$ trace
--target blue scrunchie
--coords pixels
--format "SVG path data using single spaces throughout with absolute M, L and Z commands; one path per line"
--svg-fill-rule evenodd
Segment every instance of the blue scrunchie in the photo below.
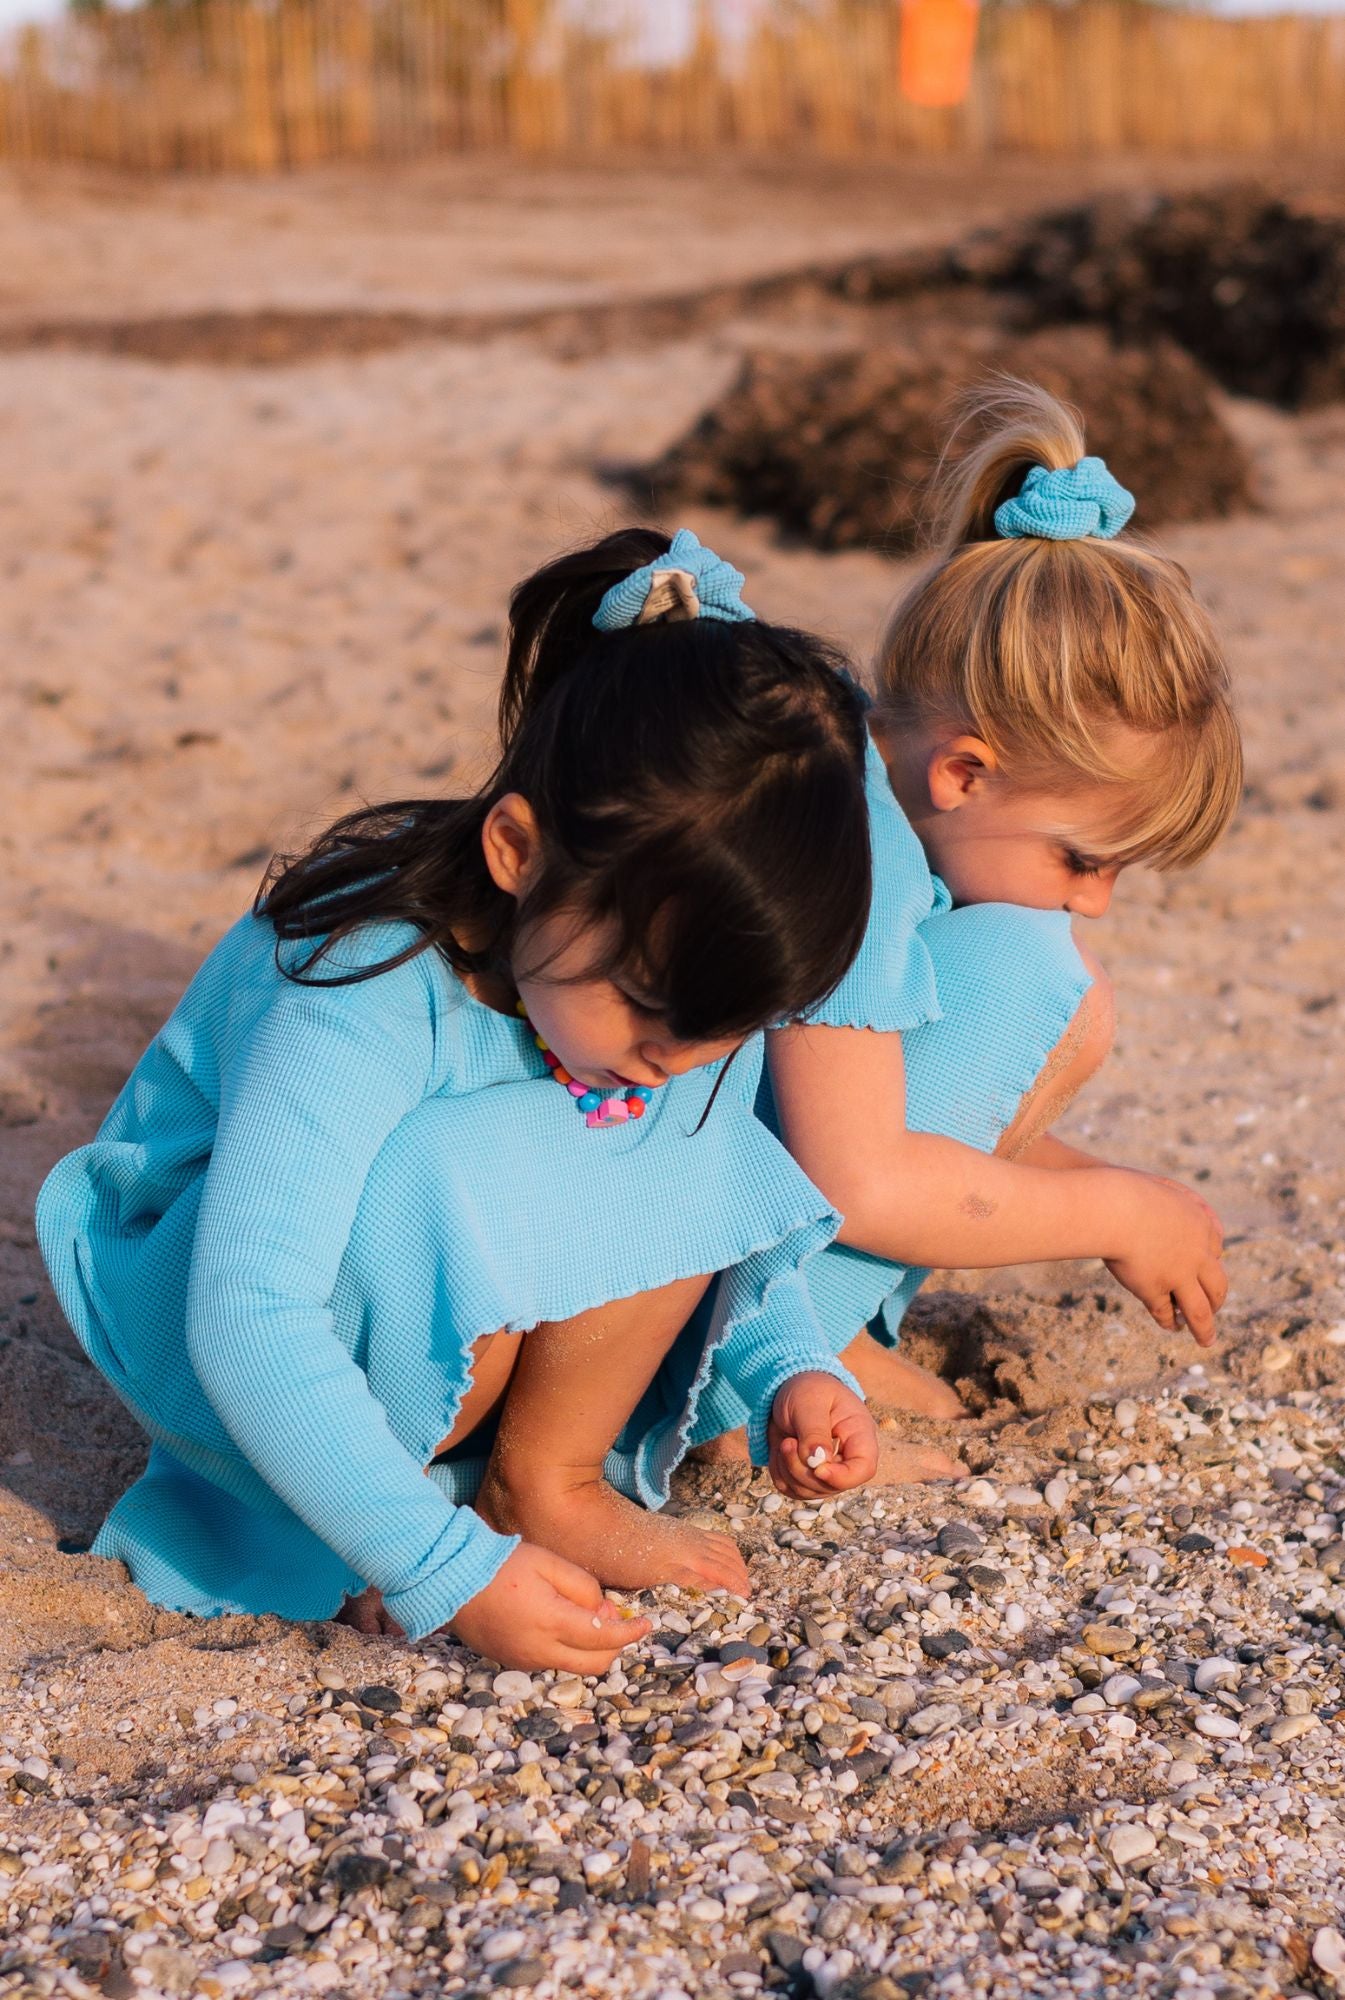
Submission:
M 693 578 L 701 616 L 731 622 L 754 620 L 756 614 L 742 602 L 740 593 L 746 579 L 740 571 L 700 543 L 693 531 L 678 530 L 666 555 L 660 557 L 613 585 L 603 596 L 591 622 L 598 630 L 610 632 L 635 626 L 658 573 L 676 569 L 687 572 Z
M 1135 497 L 1116 480 L 1100 457 L 1086 455 L 1073 468 L 1049 470 L 1039 465 L 1029 470 L 1019 495 L 1002 503 L 995 511 L 994 524 L 999 535 L 1006 538 L 1032 537 L 1065 540 L 1093 537 L 1109 539 L 1120 533 L 1134 513 Z

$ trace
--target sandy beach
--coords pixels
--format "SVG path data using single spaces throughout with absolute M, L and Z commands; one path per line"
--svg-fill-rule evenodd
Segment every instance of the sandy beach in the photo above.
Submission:
M 0 184 L 4 797 L 0 865 L 0 1993 L 484 1993 L 495 1985 L 640 1995 L 1156 1992 L 1191 1996 L 1345 1992 L 1339 1885 L 1344 1781 L 1345 1198 L 1340 941 L 1345 935 L 1345 405 L 1294 416 L 1225 397 L 1220 412 L 1253 458 L 1256 507 L 1165 534 L 1228 638 L 1249 752 L 1245 808 L 1223 847 L 1189 875 L 1128 878 L 1092 942 L 1117 980 L 1121 1026 L 1114 1060 L 1068 1121 L 1080 1143 L 1197 1182 L 1227 1223 L 1232 1294 L 1211 1356 L 1156 1331 L 1099 1268 L 935 1278 L 914 1319 L 913 1352 L 947 1367 L 985 1413 L 958 1437 L 973 1483 L 799 1509 L 739 1471 L 688 1478 L 681 1499 L 739 1531 L 761 1589 L 749 1608 L 666 1598 L 658 1640 L 597 1687 L 490 1675 L 459 1651 L 233 1618 L 204 1625 L 150 1608 L 118 1567 L 77 1552 L 143 1459 L 143 1439 L 64 1328 L 33 1241 L 32 1197 L 51 1162 L 87 1138 L 208 947 L 246 906 L 266 860 L 360 799 L 449 790 L 471 777 L 488 743 L 508 586 L 551 550 L 622 517 L 605 466 L 661 453 L 727 385 L 755 328 L 729 323 L 569 356 L 520 325 L 487 338 L 417 339 L 275 367 L 127 358 L 28 339 L 41 324 L 248 311 L 502 313 L 634 299 L 936 239 L 1158 170 L 1008 164 L 991 179 L 929 161 L 911 169 L 598 173 L 443 165 L 380 176 L 159 187 L 74 175 Z M 683 520 L 748 572 L 751 602 L 867 654 L 903 565 L 782 544 L 767 524 L 691 507 Z M 1345 181 L 1307 164 L 1285 180 L 1336 201 Z

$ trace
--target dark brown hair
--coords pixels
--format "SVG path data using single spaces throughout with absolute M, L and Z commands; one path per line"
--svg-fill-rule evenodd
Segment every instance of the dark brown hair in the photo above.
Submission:
M 254 905 L 284 940 L 315 940 L 296 977 L 311 980 L 331 947 L 358 927 L 384 919 L 413 923 L 420 940 L 383 961 L 320 983 L 370 977 L 432 947 L 460 974 L 509 971 L 515 934 L 531 920 L 563 909 L 604 939 L 590 975 L 629 979 L 654 997 L 671 1033 L 686 1041 L 728 1038 L 807 1013 L 844 975 L 863 937 L 872 885 L 863 780 L 864 728 L 861 705 L 837 654 L 813 636 L 757 621 L 733 623 L 704 618 L 600 634 L 591 620 L 607 588 L 669 550 L 665 534 L 628 528 L 548 564 L 515 589 L 499 715 L 502 754 L 488 782 L 469 799 L 392 801 L 345 815 L 300 856 L 276 860 Z M 496 888 L 483 861 L 481 827 L 492 804 L 513 791 L 528 799 L 542 834 L 543 866 L 522 900 Z

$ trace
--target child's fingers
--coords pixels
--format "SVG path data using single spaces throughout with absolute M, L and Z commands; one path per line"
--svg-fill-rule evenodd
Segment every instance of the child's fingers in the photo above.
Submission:
M 1217 1313 L 1224 1305 L 1228 1290 L 1228 1277 L 1221 1261 L 1213 1261 L 1201 1269 L 1200 1282 L 1213 1310 Z
M 783 1489 L 795 1498 L 808 1499 L 823 1497 L 829 1489 L 818 1480 L 817 1471 L 808 1467 L 797 1439 L 791 1435 L 786 1435 L 780 1439 L 776 1455 L 780 1476 L 776 1484 L 783 1483 Z
M 1215 1331 L 1214 1313 L 1204 1290 L 1197 1280 L 1181 1285 L 1172 1295 L 1175 1306 L 1193 1337 L 1201 1346 L 1208 1346 L 1213 1342 Z
M 833 1438 L 829 1428 L 824 1430 L 819 1426 L 812 1426 L 798 1441 L 797 1447 L 804 1466 L 811 1472 L 816 1473 L 832 1461 L 833 1454 Z
M 652 1628 L 649 1620 L 641 1618 L 627 1620 L 609 1600 L 602 1599 L 596 1610 L 576 1605 L 558 1592 L 546 1624 L 553 1639 L 574 1652 L 605 1653 L 610 1660 L 629 1643 L 645 1636 Z
M 534 1558 L 537 1572 L 564 1598 L 592 1613 L 608 1602 L 596 1577 L 578 1565 L 537 1545 L 534 1550 Z
M 872 1475 L 872 1469 L 866 1472 L 860 1467 L 839 1459 L 832 1459 L 824 1466 L 818 1468 L 815 1476 L 829 1492 L 845 1491 L 865 1483 Z
M 1166 1331 L 1174 1331 L 1176 1323 L 1176 1317 L 1172 1293 L 1156 1293 L 1151 1295 L 1137 1294 L 1146 1310 L 1158 1325 Z
M 837 1426 L 837 1438 L 842 1464 L 835 1469 L 844 1471 L 846 1485 L 861 1484 L 873 1478 L 878 1467 L 878 1449 L 876 1428 L 866 1410 L 842 1419 Z

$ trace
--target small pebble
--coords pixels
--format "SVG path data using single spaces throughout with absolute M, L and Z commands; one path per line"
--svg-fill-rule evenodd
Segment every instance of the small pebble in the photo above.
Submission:
M 1107 1839 L 1107 1851 L 1117 1867 L 1126 1867 L 1153 1854 L 1158 1844 L 1156 1835 L 1146 1826 L 1126 1823 L 1113 1827 Z
M 501 1702 L 510 1705 L 520 1704 L 531 1699 L 535 1692 L 531 1676 L 521 1671 L 507 1670 L 495 1675 L 492 1684 L 493 1691 Z
M 528 1935 L 521 1930 L 511 1929 L 498 1932 L 487 1938 L 480 1950 L 480 1955 L 484 1963 L 496 1963 L 516 1957 L 524 1951 L 528 1942 Z
M 1345 1936 L 1335 1926 L 1323 1926 L 1315 1932 L 1311 1954 L 1313 1963 L 1330 1977 L 1339 1981 L 1345 1981 Z
M 1277 1719 L 1270 1727 L 1267 1733 L 1269 1742 L 1276 1745 L 1287 1743 L 1313 1731 L 1319 1726 L 1317 1716 L 1310 1714 L 1290 1714 Z
M 1117 1625 L 1094 1623 L 1085 1626 L 1082 1635 L 1083 1644 L 1090 1651 L 1102 1657 L 1125 1657 L 1137 1649 L 1139 1642 L 1136 1634 L 1130 1629 Z

